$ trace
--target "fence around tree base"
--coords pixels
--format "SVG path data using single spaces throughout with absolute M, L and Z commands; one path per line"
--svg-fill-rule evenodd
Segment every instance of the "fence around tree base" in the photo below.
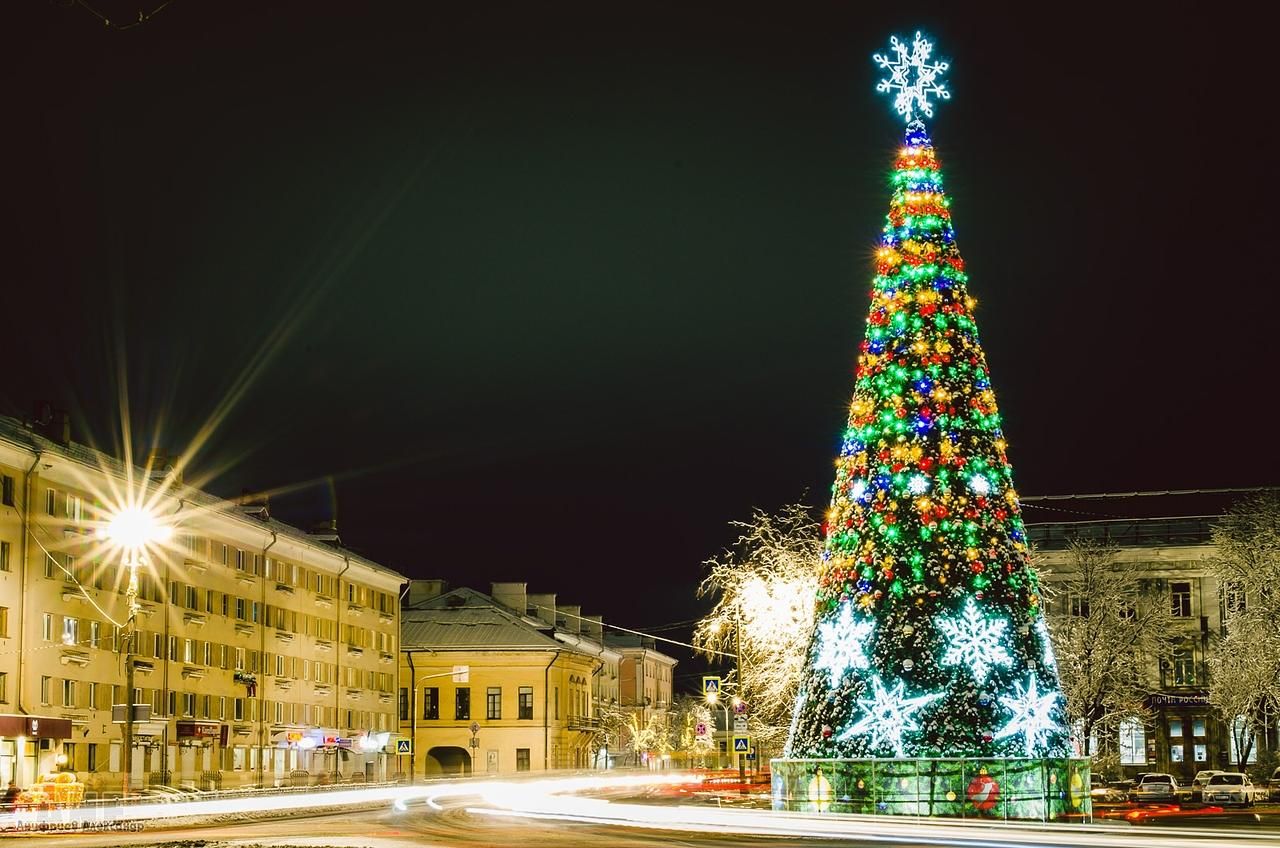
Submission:
M 910 759 L 785 759 L 771 760 L 773 808 L 778 810 L 1005 820 L 1078 821 L 1091 818 L 1090 767 L 1088 758 L 932 758 Z

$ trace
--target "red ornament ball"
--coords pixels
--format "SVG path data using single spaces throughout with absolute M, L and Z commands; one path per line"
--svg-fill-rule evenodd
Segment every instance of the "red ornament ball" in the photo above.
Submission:
M 829 725 L 823 725 L 821 731 L 822 735 L 824 739 L 829 739 L 833 734 L 833 728 Z

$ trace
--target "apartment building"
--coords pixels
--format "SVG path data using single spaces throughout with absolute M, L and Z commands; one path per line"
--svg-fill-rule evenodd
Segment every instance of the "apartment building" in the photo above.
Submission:
M 598 710 L 601 699 L 617 701 L 617 654 L 603 645 L 600 617 L 584 617 L 577 606 L 557 606 L 553 594 L 529 594 L 524 583 L 493 583 L 489 595 L 466 588 L 450 589 L 443 580 L 411 580 L 402 620 L 399 716 L 400 737 L 412 741 L 411 753 L 399 757 L 401 773 L 419 778 L 437 774 L 503 773 L 592 767 L 601 751 Z
M 0 778 L 26 786 L 42 774 L 70 768 L 92 789 L 113 792 L 123 783 L 123 705 L 130 701 L 150 708 L 134 725 L 131 786 L 152 782 L 216 787 L 384 778 L 388 769 L 386 748 L 395 729 L 401 575 L 340 547 L 335 533 L 310 534 L 271 518 L 267 503 L 226 503 L 180 482 L 168 468 L 127 469 L 117 460 L 21 421 L 0 417 L 0 714 Z M 152 510 L 174 534 L 140 567 L 133 698 L 126 694 L 127 571 L 97 532 L 130 495 L 146 486 Z
M 634 715 L 638 726 L 645 727 L 652 715 L 670 710 L 673 702 L 673 682 L 676 659 L 656 649 L 656 642 L 652 638 L 624 632 L 606 634 L 606 644 L 620 655 L 619 668 L 619 705 Z
M 1166 605 L 1172 614 L 1175 644 L 1168 656 L 1142 656 L 1148 718 L 1125 721 L 1116 740 L 1102 740 L 1106 747 L 1117 750 L 1126 776 L 1148 771 L 1171 773 L 1181 782 L 1189 782 L 1198 770 L 1235 768 L 1234 742 L 1226 722 L 1210 704 L 1206 656 L 1228 622 L 1223 587 L 1206 571 L 1206 564 L 1216 553 L 1211 526 L 1239 493 L 1228 492 L 1196 492 L 1044 499 L 1024 498 L 1024 503 L 1032 507 L 1027 536 L 1037 551 L 1036 564 L 1048 586 L 1070 574 L 1074 566 L 1068 547 L 1074 539 L 1089 539 L 1114 544 L 1121 562 L 1140 564 L 1142 576 L 1133 603 Z M 1049 601 L 1048 615 L 1089 615 L 1088 605 L 1061 595 Z M 1275 723 L 1254 744 L 1252 760 L 1277 746 Z M 1060 520 L 1035 522 L 1036 515 L 1055 514 Z

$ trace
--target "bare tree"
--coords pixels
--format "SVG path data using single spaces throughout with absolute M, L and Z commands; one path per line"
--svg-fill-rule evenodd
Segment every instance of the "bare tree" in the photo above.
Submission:
M 670 747 L 673 754 L 688 766 L 697 765 L 707 757 L 717 753 L 711 734 L 698 735 L 697 731 L 699 723 L 712 729 L 712 715 L 709 706 L 700 698 L 682 694 L 674 700 L 669 731 L 670 735 Z
M 1157 599 L 1142 597 L 1143 563 L 1122 560 L 1116 547 L 1088 540 L 1075 540 L 1068 549 L 1068 564 L 1044 582 L 1044 590 L 1053 594 L 1047 619 L 1066 702 L 1066 711 L 1081 740 L 1085 754 L 1097 757 L 1103 769 L 1117 754 L 1110 741 L 1116 737 L 1122 721 L 1148 716 L 1145 698 L 1148 688 L 1143 670 L 1152 658 L 1165 656 L 1174 642 L 1171 607 Z
M 1270 490 L 1242 500 L 1225 515 L 1211 530 L 1217 553 L 1208 563 L 1210 573 L 1219 579 L 1227 633 L 1212 648 L 1208 657 L 1210 700 L 1226 722 L 1233 738 L 1237 769 L 1243 771 L 1264 728 L 1267 714 L 1280 708 L 1280 590 L 1280 491 Z
M 715 596 L 715 607 L 697 624 L 692 641 L 712 658 L 736 660 L 736 671 L 726 679 L 726 690 L 734 692 L 749 704 L 751 729 L 758 751 L 780 750 L 786 738 L 814 621 L 818 564 L 823 544 L 820 528 L 804 504 L 792 504 L 773 514 L 755 509 L 749 521 L 731 524 L 741 532 L 734 545 L 705 563 L 710 571 L 698 590 L 700 596 Z

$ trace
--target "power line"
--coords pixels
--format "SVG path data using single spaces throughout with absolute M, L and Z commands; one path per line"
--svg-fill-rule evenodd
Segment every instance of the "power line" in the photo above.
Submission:
M 165 0 L 149 12 L 138 10 L 138 20 L 123 24 L 114 23 L 109 17 L 92 6 L 85 0 L 73 0 L 74 5 L 80 7 L 100 20 L 106 28 L 118 31 L 122 31 L 130 29 L 145 23 L 168 6 L 173 0 Z
M 697 646 L 690 643 L 680 641 L 629 628 L 590 619 L 580 615 L 571 614 L 559 609 L 539 604 L 534 604 L 535 607 L 555 614 L 586 621 L 590 621 L 594 624 L 651 639 L 692 649 L 699 652 L 714 654 L 737 659 L 737 654 Z
M 1114 493 L 1073 494 L 1057 495 L 1019 496 L 1019 502 L 1024 503 L 1043 501 L 1078 499 L 1082 500 L 1127 498 L 1161 496 L 1177 496 L 1203 494 L 1226 494 L 1245 493 L 1277 490 L 1273 485 L 1252 487 L 1217 488 L 1173 490 L 1141 491 Z

